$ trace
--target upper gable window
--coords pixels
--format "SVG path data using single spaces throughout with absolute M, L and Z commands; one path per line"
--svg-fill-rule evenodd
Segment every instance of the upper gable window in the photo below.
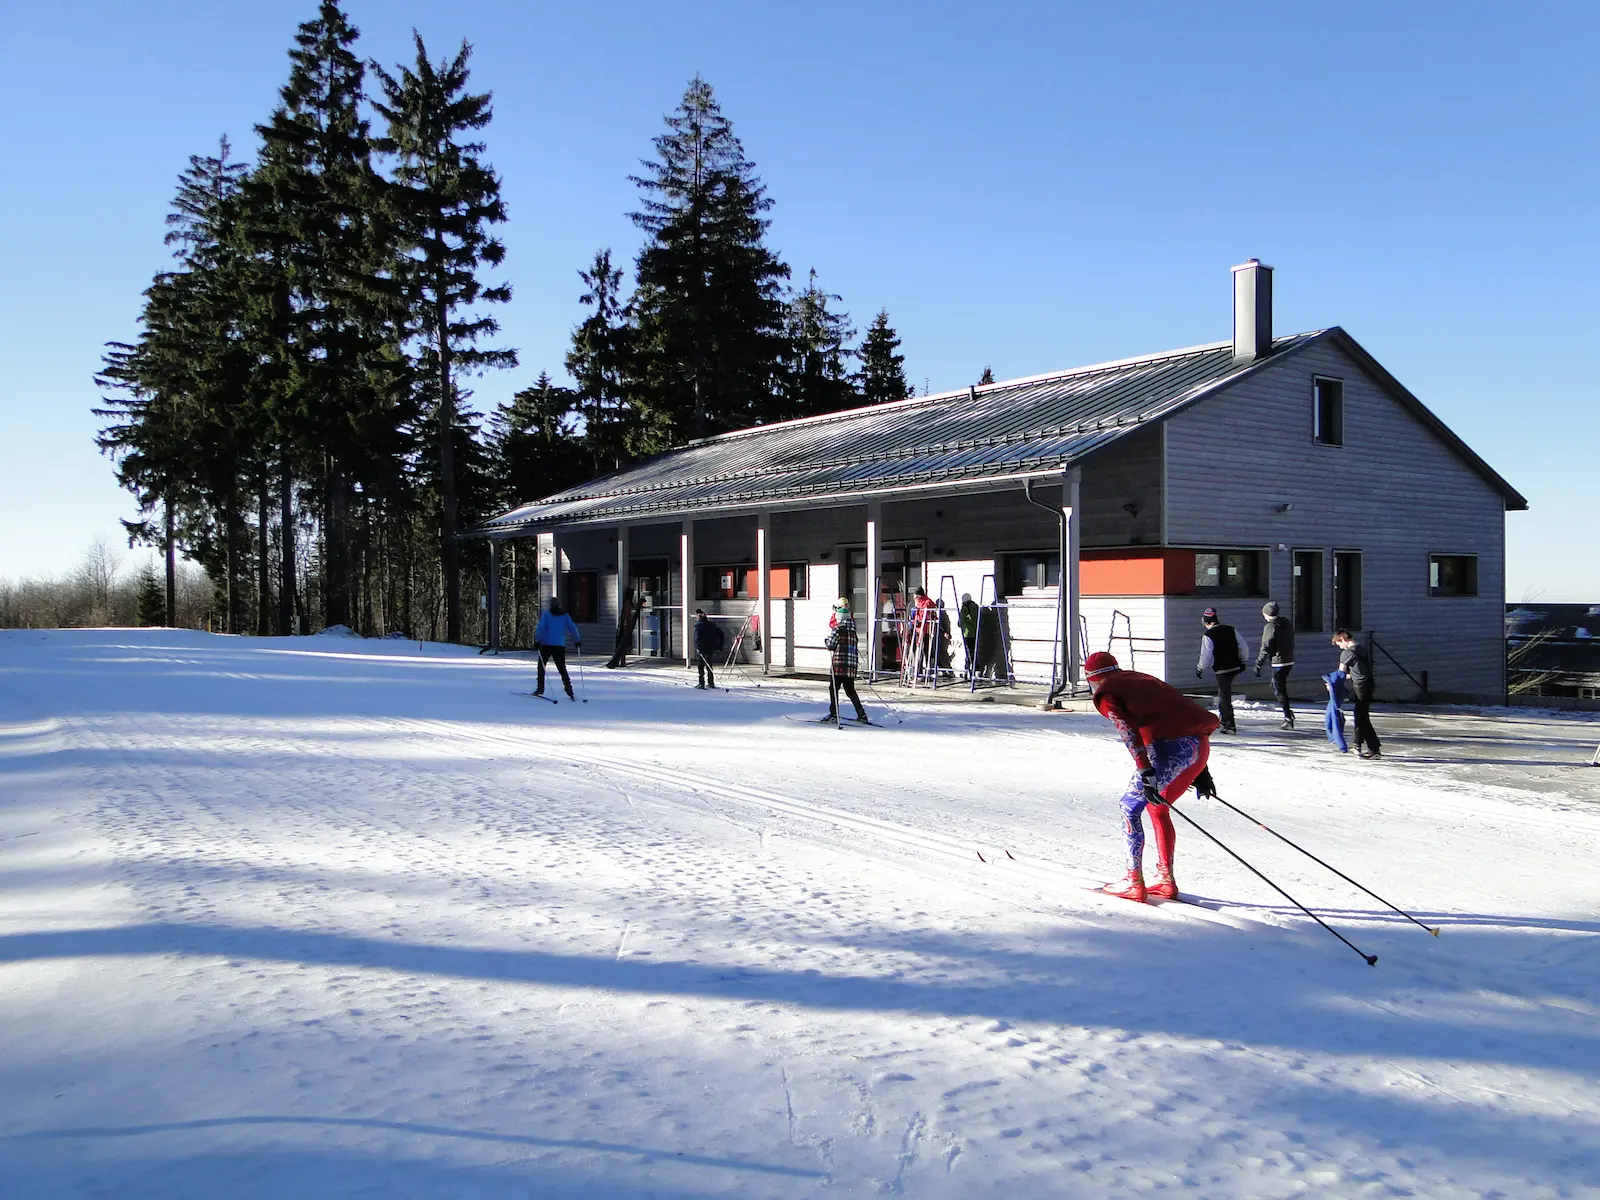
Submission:
M 1314 383 L 1314 440 L 1321 445 L 1343 446 L 1344 423 L 1343 386 L 1342 380 L 1315 378 Z

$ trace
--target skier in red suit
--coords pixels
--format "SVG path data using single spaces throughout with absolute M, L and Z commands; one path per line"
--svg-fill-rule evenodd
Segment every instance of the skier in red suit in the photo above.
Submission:
M 1106 893 L 1142 902 L 1149 896 L 1176 900 L 1179 892 L 1173 876 L 1175 832 L 1169 807 L 1192 785 L 1201 796 L 1216 794 L 1207 767 L 1210 735 L 1220 726 L 1218 718 L 1170 685 L 1147 674 L 1122 670 L 1113 655 L 1098 651 L 1084 661 L 1096 709 L 1113 722 L 1138 768 L 1121 800 L 1129 858 L 1128 873 L 1121 882 L 1104 885 Z M 1142 870 L 1144 839 L 1142 815 L 1148 808 L 1157 848 L 1157 881 L 1147 889 Z

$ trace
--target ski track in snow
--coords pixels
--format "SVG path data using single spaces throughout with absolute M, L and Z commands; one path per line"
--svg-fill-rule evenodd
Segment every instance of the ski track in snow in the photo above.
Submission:
M 1183 807 L 1370 953 L 1373 970 L 1180 822 L 1180 880 L 1215 907 L 1130 905 L 1086 890 L 1121 870 L 1116 800 L 1131 764 L 1096 716 L 1049 717 L 999 706 L 899 706 L 906 724 L 855 736 L 783 719 L 817 700 L 797 688 L 691 693 L 672 671 L 584 672 L 591 704 L 543 706 L 509 695 L 529 666 L 443 647 L 314 638 L 272 642 L 155 630 L 0 635 L 0 1194 L 8 1196 L 425 1196 L 788 1197 L 830 1192 L 921 1196 L 1600 1196 L 1600 934 L 1592 883 L 1600 832 L 1594 777 L 1522 791 L 1510 769 L 1477 783 L 1431 765 L 1340 761 L 1245 718 L 1246 737 L 1216 746 L 1213 769 L 1227 798 L 1445 932 L 1437 941 L 1215 804 Z

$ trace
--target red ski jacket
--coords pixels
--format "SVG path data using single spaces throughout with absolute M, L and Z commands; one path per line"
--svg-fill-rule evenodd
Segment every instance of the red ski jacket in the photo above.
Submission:
M 1097 709 L 1117 726 L 1120 735 L 1142 770 L 1150 766 L 1146 749 L 1152 742 L 1192 736 L 1209 736 L 1220 724 L 1217 716 L 1183 695 L 1174 687 L 1150 675 L 1130 670 L 1118 670 L 1103 678 L 1093 700 Z

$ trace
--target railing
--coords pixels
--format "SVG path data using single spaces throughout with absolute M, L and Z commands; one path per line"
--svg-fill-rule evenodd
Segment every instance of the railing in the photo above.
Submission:
M 1381 653 L 1426 697 L 1429 693 L 1427 669 L 1420 672 L 1420 679 L 1412 673 L 1376 639 L 1375 633 L 1369 631 L 1368 636 L 1369 647 L 1368 661 L 1375 673 L 1376 661 L 1373 651 Z

